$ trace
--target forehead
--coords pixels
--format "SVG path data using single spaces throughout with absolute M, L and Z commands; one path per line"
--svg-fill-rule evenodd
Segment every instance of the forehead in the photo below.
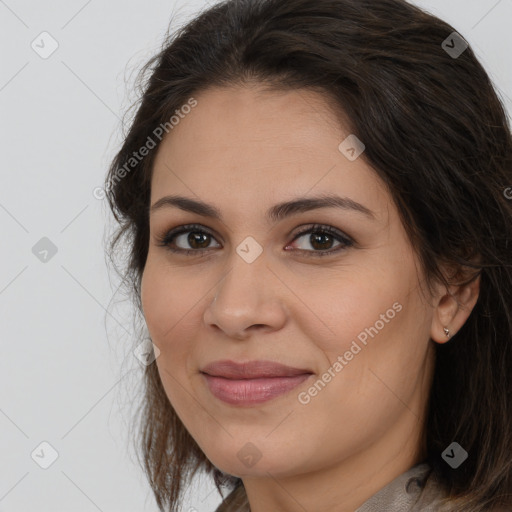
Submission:
M 152 204 L 164 194 L 195 195 L 208 202 L 225 208 L 236 203 L 265 209 L 275 203 L 299 196 L 336 193 L 363 203 L 369 203 L 374 211 L 387 211 L 390 199 L 376 172 L 360 157 L 351 162 L 340 150 L 338 145 L 352 133 L 336 114 L 327 96 L 309 90 L 277 91 L 266 91 L 257 86 L 225 88 L 212 88 L 194 96 L 198 104 L 166 135 L 160 145 L 154 164 L 151 199 Z
M 197 104 L 170 132 L 164 140 L 163 146 L 174 152 L 177 158 L 181 155 L 180 146 L 195 147 L 195 153 L 186 157 L 200 156 L 204 153 L 222 153 L 228 156 L 237 151 L 236 158 L 243 158 L 246 153 L 254 160 L 255 153 L 251 148 L 266 147 L 269 151 L 278 150 L 300 154 L 305 152 L 314 153 L 326 151 L 341 138 L 347 130 L 342 128 L 329 105 L 329 99 L 318 93 L 307 90 L 277 91 L 268 91 L 257 85 L 250 85 L 242 87 L 211 88 L 195 96 Z M 266 155 L 274 157 L 273 153 L 260 155 L 260 161 L 264 161 Z

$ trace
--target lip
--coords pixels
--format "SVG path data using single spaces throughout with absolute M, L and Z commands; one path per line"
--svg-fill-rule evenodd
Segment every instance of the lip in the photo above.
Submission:
M 242 406 L 256 405 L 273 399 L 290 391 L 309 378 L 313 374 L 310 370 L 292 367 L 271 361 L 262 360 L 239 363 L 229 360 L 222 360 L 206 365 L 201 372 L 211 393 L 220 400 L 231 405 Z
M 231 360 L 220 360 L 209 364 L 202 368 L 201 372 L 211 376 L 228 378 L 229 379 L 251 379 L 269 377 L 291 377 L 308 373 L 314 373 L 308 369 L 292 367 L 268 360 L 256 360 L 238 363 Z

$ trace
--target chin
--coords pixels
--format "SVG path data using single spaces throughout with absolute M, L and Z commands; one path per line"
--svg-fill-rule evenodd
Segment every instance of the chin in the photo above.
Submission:
M 270 448 L 259 448 L 252 442 L 236 443 L 230 445 L 229 451 L 208 456 L 209 460 L 219 469 L 225 473 L 239 478 L 250 477 L 259 477 L 268 478 L 269 474 L 278 477 L 288 476 L 292 473 L 301 472 L 305 470 L 303 465 L 304 461 L 296 460 L 284 451 L 275 450 Z M 240 444 L 240 448 L 233 451 L 233 446 Z

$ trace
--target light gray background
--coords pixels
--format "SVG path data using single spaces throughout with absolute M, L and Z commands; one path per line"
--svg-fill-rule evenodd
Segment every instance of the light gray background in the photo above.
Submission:
M 120 143 L 120 118 L 135 95 L 131 89 L 135 72 L 158 49 L 172 17 L 175 30 L 206 4 L 200 1 L 134 1 L 64 0 L 44 1 L 0 0 L 1 66 L 0 70 L 1 152 L 0 220 L 2 243 L 0 274 L 1 363 L 0 369 L 0 512 L 37 512 L 154 511 L 158 510 L 132 450 L 129 423 L 133 407 L 131 395 L 138 392 L 142 366 L 131 352 L 131 307 L 116 291 L 118 280 L 107 272 L 103 243 L 106 226 L 110 221 L 106 201 L 93 197 L 94 188 L 101 186 L 108 165 Z M 424 0 L 413 2 L 448 21 L 466 38 L 490 74 L 510 113 L 512 109 L 511 29 L 512 0 Z M 212 511 L 221 499 L 206 478 L 197 481 L 183 510 Z M 30 46 L 43 30 L 49 32 L 60 46 L 48 59 L 42 59 Z M 42 469 L 30 455 L 45 440 L 58 452 L 58 459 L 47 469 Z M 42 237 L 48 237 L 59 251 L 44 264 L 31 250 Z

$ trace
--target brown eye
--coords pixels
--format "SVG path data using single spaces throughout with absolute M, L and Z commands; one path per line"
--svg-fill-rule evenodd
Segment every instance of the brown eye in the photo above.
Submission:
M 191 225 L 187 226 L 183 226 L 172 230 L 159 239 L 159 244 L 157 245 L 164 247 L 173 252 L 186 254 L 199 253 L 210 249 L 211 240 L 216 240 L 211 233 L 205 230 L 199 225 Z
M 298 250 L 312 256 L 324 256 L 336 253 L 353 245 L 353 241 L 331 226 L 315 225 L 301 232 L 294 238 L 293 243 L 297 240 L 304 238 L 303 247 L 299 247 Z M 338 245 L 334 250 L 332 247 L 337 240 Z M 312 247 L 313 251 L 309 249 L 308 246 Z M 286 246 L 291 248 L 291 245 Z
M 185 233 L 176 237 L 176 241 L 183 237 L 183 243 L 188 243 L 192 249 L 203 249 L 207 248 L 209 244 L 212 237 L 208 234 L 203 232 L 190 231 L 188 235 Z M 176 244 L 179 246 L 179 243 Z
M 314 249 L 321 250 L 328 250 L 332 248 L 331 246 L 335 240 L 333 236 L 329 234 L 321 233 L 315 233 L 309 234 L 307 241 Z M 305 237 L 304 236 L 298 237 L 300 238 Z
M 292 248 L 308 256 L 325 256 L 337 253 L 352 246 L 354 242 L 348 237 L 338 230 L 330 226 L 318 225 L 314 225 L 296 235 L 292 243 L 294 243 L 301 238 L 305 238 L 304 247 L 294 248 L 289 243 L 284 249 Z M 212 248 L 210 244 L 216 240 L 213 234 L 199 225 L 189 225 L 176 228 L 170 231 L 161 238 L 160 236 L 158 245 L 164 247 L 172 252 L 185 255 L 204 255 Z M 338 246 L 332 246 L 338 241 Z M 309 238 L 305 237 L 309 234 Z M 308 248 L 309 245 L 312 249 Z

